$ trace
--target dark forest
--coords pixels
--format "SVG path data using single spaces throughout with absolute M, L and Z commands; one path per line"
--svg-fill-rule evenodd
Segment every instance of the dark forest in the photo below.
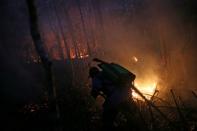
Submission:
M 98 64 L 92 60 L 98 58 L 105 61 L 116 63 L 120 65 L 136 75 L 130 95 L 136 107 L 136 112 L 125 111 L 119 112 L 114 123 L 115 130 L 170 131 L 197 131 L 197 70 L 196 66 L 197 62 L 197 23 L 197 0 L 0 0 L 0 57 L 1 61 L 0 68 L 0 75 L 1 111 L 2 131 L 35 131 L 47 130 L 56 131 L 76 130 L 81 131 L 98 131 L 103 130 L 102 115 L 103 107 L 102 105 L 106 98 L 101 95 L 95 100 L 91 95 L 92 83 L 88 73 L 90 68 Z

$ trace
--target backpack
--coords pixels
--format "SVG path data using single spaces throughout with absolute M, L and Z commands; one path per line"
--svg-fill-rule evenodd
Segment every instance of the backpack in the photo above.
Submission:
M 102 71 L 103 76 L 107 79 L 111 81 L 114 84 L 118 86 L 116 87 L 122 87 L 120 88 L 129 87 L 130 85 L 130 88 L 133 81 L 134 81 L 136 76 L 125 68 L 120 65 L 113 63 L 108 63 L 98 59 L 94 59 L 94 61 L 99 62 L 98 66 Z

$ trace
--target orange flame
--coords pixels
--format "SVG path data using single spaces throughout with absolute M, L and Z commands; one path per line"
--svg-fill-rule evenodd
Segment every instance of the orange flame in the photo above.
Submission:
M 156 80 L 137 80 L 134 85 L 135 85 L 136 89 L 137 88 L 149 101 L 155 92 L 157 87 L 157 83 Z M 142 96 L 140 96 L 134 91 L 132 91 L 132 97 L 135 99 L 142 100 L 144 99 L 140 97 Z

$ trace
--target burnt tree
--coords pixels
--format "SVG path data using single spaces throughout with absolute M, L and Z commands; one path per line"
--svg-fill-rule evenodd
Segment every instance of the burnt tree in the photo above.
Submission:
M 58 118 L 59 116 L 56 100 L 56 93 L 55 86 L 53 86 L 52 66 L 52 64 L 51 60 L 50 60 L 48 55 L 45 50 L 43 44 L 44 46 L 42 39 L 41 41 L 41 36 L 39 31 L 38 20 L 37 12 L 34 0 L 26 0 L 28 8 L 29 14 L 29 22 L 31 35 L 36 51 L 40 58 L 44 69 L 46 74 L 47 88 L 48 97 L 49 101 L 49 104 L 51 111 L 56 111 L 57 115 Z

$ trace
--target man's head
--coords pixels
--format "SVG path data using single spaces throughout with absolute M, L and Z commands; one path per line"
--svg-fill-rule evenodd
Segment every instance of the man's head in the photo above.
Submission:
M 98 68 L 96 67 L 91 67 L 89 70 L 89 77 L 93 78 L 94 77 L 100 72 Z

